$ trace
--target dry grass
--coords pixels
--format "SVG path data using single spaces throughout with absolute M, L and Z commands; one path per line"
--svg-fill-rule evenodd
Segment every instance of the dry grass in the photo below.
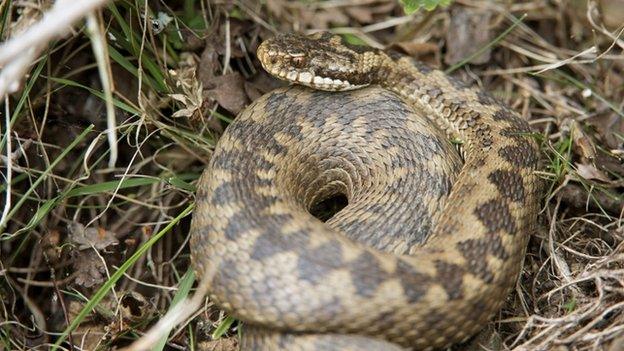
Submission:
M 279 84 L 261 71 L 253 53 L 261 40 L 281 31 L 331 28 L 353 42 L 382 47 L 390 44 L 440 68 L 454 67 L 453 73 L 494 93 L 529 120 L 542 147 L 544 194 L 539 226 L 529 245 L 523 273 L 514 293 L 482 339 L 491 349 L 542 350 L 621 350 L 624 343 L 624 163 L 624 39 L 620 38 L 624 16 L 615 10 L 601 11 L 613 1 L 500 2 L 461 0 L 450 8 L 406 16 L 393 0 L 270 1 L 202 2 L 185 0 L 162 2 L 116 2 L 86 23 L 74 27 L 69 36 L 47 45 L 17 91 L 4 101 L 0 166 L 2 170 L 0 246 L 0 349 L 45 349 L 55 343 L 62 348 L 103 349 L 128 345 L 158 320 L 176 302 L 187 295 L 192 282 L 187 243 L 195 183 L 224 128 L 246 104 Z M 160 346 L 171 349 L 231 350 L 236 344 L 237 323 L 207 302 L 190 324 L 174 329 Z M 0 2 L 0 35 L 6 39 L 33 24 L 50 5 L 47 1 Z M 481 59 L 462 49 L 457 29 L 462 23 L 462 9 L 478 10 L 476 28 L 489 34 L 485 38 L 469 37 L 469 47 L 481 47 L 486 60 L 454 65 L 451 55 Z M 107 91 L 111 93 L 114 110 L 106 106 Z

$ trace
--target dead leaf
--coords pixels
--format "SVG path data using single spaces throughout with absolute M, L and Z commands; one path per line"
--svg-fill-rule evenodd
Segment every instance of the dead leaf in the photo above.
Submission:
M 594 165 L 590 164 L 585 164 L 575 163 L 577 170 L 577 174 L 583 178 L 589 180 L 598 180 L 604 182 L 610 182 L 610 180 L 604 173 L 597 169 Z
M 331 27 L 340 26 L 346 26 L 349 22 L 349 18 L 341 11 L 337 9 L 327 10 L 321 9 L 313 11 L 306 9 L 302 9 L 301 14 L 301 22 L 307 24 L 311 27 L 321 29 L 326 29 Z
M 624 154 L 618 156 L 617 153 L 613 153 L 610 155 L 602 152 L 597 154 L 597 156 L 594 162 L 602 171 L 608 174 L 617 174 L 619 175 L 624 174 Z M 624 184 L 620 178 L 619 183 Z
M 237 114 L 248 104 L 248 99 L 244 89 L 244 79 L 240 73 L 236 72 L 214 77 L 205 84 L 207 89 L 204 93 L 206 97 L 213 99 L 221 106 L 233 114 Z
M 119 242 L 114 233 L 106 230 L 100 227 L 94 228 L 93 227 L 85 228 L 81 223 L 73 222 L 68 225 L 68 230 L 69 238 L 73 243 L 78 245 L 78 249 L 81 250 L 87 249 L 93 247 L 97 250 L 103 250 L 112 245 L 117 245 Z
M 104 322 L 99 320 L 91 320 L 88 318 L 81 323 L 80 323 L 72 333 L 73 341 L 78 344 L 82 350 L 99 350 L 101 347 L 103 342 L 109 334 L 108 328 Z M 84 306 L 83 304 L 75 300 L 70 300 L 68 311 L 70 321 L 74 320 L 80 312 Z
M 202 52 L 197 67 L 197 77 L 200 82 L 206 82 L 216 76 L 218 71 L 220 67 L 219 56 L 214 43 L 208 40 L 206 46 Z
M 349 7 L 345 8 L 345 12 L 351 17 L 353 18 L 361 24 L 367 24 L 373 22 L 373 14 L 370 8 L 366 7 L 359 7 L 352 6 L 354 7 Z
M 440 49 L 437 44 L 429 43 L 424 43 L 408 41 L 401 42 L 395 43 L 389 46 L 389 50 L 397 51 L 398 53 L 406 55 L 419 60 L 423 62 L 432 67 L 440 67 Z
M 182 66 L 178 69 L 169 71 L 170 77 L 174 80 L 176 92 L 168 95 L 173 99 L 179 102 L 182 107 L 171 115 L 173 117 L 182 117 L 193 118 L 200 114 L 200 110 L 203 103 L 202 84 L 196 77 L 196 66 L 194 60 L 189 56 L 187 56 L 188 63 Z
M 62 257 L 62 248 L 60 244 L 61 238 L 61 233 L 57 230 L 52 229 L 43 236 L 41 241 L 42 247 L 45 251 L 46 257 L 50 262 L 55 263 L 59 261 Z
M 595 126 L 600 138 L 605 144 L 605 146 L 612 149 L 616 149 L 622 145 L 622 140 L 620 136 L 624 133 L 624 119 L 616 113 L 611 113 L 610 111 L 605 113 L 600 113 L 589 120 L 591 125 Z
M 261 96 L 270 91 L 286 85 L 289 83 L 274 78 L 264 71 L 262 71 L 257 74 L 250 80 L 245 81 L 245 91 L 248 97 L 253 101 L 257 99 Z
M 194 31 L 188 28 L 182 26 L 178 28 L 178 34 L 182 37 L 181 44 L 182 44 L 181 48 L 185 51 L 193 51 L 201 49 L 205 44 L 205 40 Z
M 95 251 L 91 250 L 86 251 L 78 251 L 76 255 L 76 259 L 73 264 L 76 275 L 75 280 L 75 284 L 88 288 L 101 284 L 105 279 L 105 275 L 106 269 L 102 261 Z
M 491 12 L 484 10 L 479 10 L 461 6 L 455 6 L 451 12 L 451 22 L 446 37 L 447 51 L 445 57 L 445 63 L 450 64 L 458 63 L 486 45 L 491 39 L 490 22 Z M 490 60 L 490 49 L 471 59 L 469 63 L 478 64 L 483 64 Z
M 592 141 L 583 130 L 577 121 L 573 121 L 571 126 L 573 143 L 577 148 L 580 152 L 581 156 L 586 159 L 593 160 L 596 156 L 596 149 L 594 144 Z
M 121 304 L 121 309 L 122 317 L 127 321 L 134 322 L 138 322 L 149 319 L 150 316 L 154 314 L 155 310 L 154 306 L 142 295 L 135 291 L 128 291 L 122 296 L 120 300 Z

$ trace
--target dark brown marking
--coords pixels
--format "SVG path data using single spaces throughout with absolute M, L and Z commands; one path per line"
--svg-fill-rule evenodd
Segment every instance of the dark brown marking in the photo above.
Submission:
M 476 94 L 479 102 L 484 105 L 488 106 L 498 104 L 500 103 L 493 97 L 488 93 L 480 89 L 479 89 Z
M 335 268 L 343 265 L 342 248 L 341 244 L 336 241 L 331 241 L 307 252 L 305 256 L 301 256 L 298 261 L 297 270 L 301 279 L 316 284 L 322 280 L 330 272 Z M 310 264 L 315 262 L 321 262 L 321 264 Z
M 448 317 L 447 313 L 439 311 L 438 309 L 435 309 L 424 315 L 424 317 L 423 321 L 429 330 L 435 330 L 448 319 Z
M 293 233 L 283 234 L 280 230 L 286 222 L 292 220 L 292 216 L 288 214 L 276 215 L 271 216 L 271 222 L 267 224 L 267 228 L 260 234 L 254 243 L 251 252 L 251 258 L 254 260 L 262 260 L 271 257 L 276 254 L 291 251 L 298 248 L 307 246 L 309 242 L 309 238 L 305 229 Z M 229 226 L 233 226 L 233 230 L 237 230 L 239 235 L 244 231 L 238 226 L 242 226 L 242 229 L 255 228 L 254 224 L 235 224 L 241 220 L 234 222 L 238 218 L 232 217 L 229 221 L 226 230 L 226 237 Z M 247 219 L 247 223 L 252 222 Z
M 446 292 L 450 300 L 455 300 L 463 298 L 463 284 L 464 268 L 458 265 L 445 262 L 440 260 L 436 260 L 435 265 L 437 273 L 437 280 L 442 286 Z
M 501 199 L 492 199 L 478 206 L 474 212 L 481 222 L 487 229 L 489 234 L 493 234 L 497 233 L 501 230 L 505 230 L 509 234 L 516 234 L 516 229 L 515 220 L 511 213 L 505 200 Z
M 502 170 L 495 170 L 487 176 L 491 183 L 495 185 L 502 196 L 515 202 L 522 203 L 525 198 L 525 190 L 522 177 L 517 172 Z
M 254 206 L 257 206 L 256 210 L 261 211 L 270 207 L 278 200 L 278 197 L 273 195 L 269 195 L 261 194 L 255 193 L 257 194 L 253 194 L 252 199 L 253 197 Z
M 431 279 L 426 275 L 415 271 L 411 265 L 400 259 L 397 262 L 396 274 L 399 279 L 404 291 L 404 293 L 409 303 L 416 303 L 425 295 L 429 288 L 428 281 Z
M 522 139 L 516 139 L 516 145 L 509 145 L 504 147 L 499 150 L 498 154 L 513 165 L 517 167 L 530 168 L 535 168 L 537 164 L 538 158 L 537 152 L 530 142 L 526 140 Z
M 401 84 L 404 85 L 408 86 L 412 84 L 417 79 L 412 75 L 404 75 L 397 78 L 399 79 Z
M 220 152 L 211 159 L 209 164 L 209 168 L 213 170 L 230 170 L 231 168 L 232 160 L 238 160 L 240 156 L 239 152 L 232 151 L 220 150 Z
M 366 250 L 359 257 L 352 262 L 349 263 L 349 271 L 351 272 L 352 282 L 356 289 L 356 293 L 360 296 L 366 298 L 372 297 L 375 293 L 380 284 L 387 280 L 388 274 L 380 265 L 376 257 Z
M 413 67 L 417 69 L 419 73 L 424 74 L 428 74 L 434 71 L 434 69 L 429 66 L 421 61 L 420 61 L 416 59 L 410 58 Z
M 467 125 L 470 127 L 474 127 L 479 119 L 481 119 L 481 115 L 477 111 L 473 111 L 469 113 L 465 120 Z
M 515 113 L 507 108 L 502 108 L 495 112 L 493 119 L 497 121 L 506 121 L 510 125 L 511 129 L 517 133 L 527 133 L 531 131 L 527 122 Z
M 508 137 L 515 138 L 523 138 L 528 136 L 525 134 L 531 131 L 524 129 L 520 129 L 513 127 L 506 127 L 508 128 L 503 128 L 501 131 L 501 135 Z
M 508 255 L 502 243 L 501 236 L 493 235 L 487 238 L 469 239 L 461 242 L 457 244 L 457 249 L 467 261 L 467 267 L 468 271 L 483 280 L 489 284 L 493 283 L 494 275 L 488 266 L 487 259 L 490 255 L 504 260 L 508 258 Z
M 252 224 L 248 219 L 248 213 L 239 212 L 234 214 L 228 218 L 228 223 L 224 230 L 224 234 L 227 239 L 231 241 L 235 241 L 238 240 L 241 233 L 245 232 L 251 229 L 255 228 L 255 224 Z
M 457 102 L 453 101 L 448 104 L 449 108 L 452 112 L 456 112 L 461 108 L 462 104 Z
M 498 110 L 493 114 L 492 118 L 497 121 L 506 121 L 510 119 L 511 117 L 511 113 L 505 108 L 503 108 Z
M 211 204 L 218 206 L 222 206 L 234 200 L 234 193 L 232 189 L 233 184 L 230 182 L 221 182 L 213 191 L 211 197 Z

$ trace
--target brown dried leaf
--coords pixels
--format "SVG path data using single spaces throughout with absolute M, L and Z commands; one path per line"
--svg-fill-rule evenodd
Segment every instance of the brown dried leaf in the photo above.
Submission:
M 145 320 L 149 317 L 154 314 L 155 310 L 153 305 L 142 295 L 137 292 L 133 291 L 128 291 L 122 296 L 120 300 L 121 304 L 121 309 L 122 317 L 127 321 L 135 322 L 139 322 Z
M 105 275 L 106 270 L 102 261 L 95 251 L 91 250 L 86 251 L 78 251 L 76 259 L 73 264 L 76 275 L 75 280 L 75 284 L 88 288 L 101 284 L 105 279 Z
M 341 10 L 337 9 L 332 9 L 331 11 L 325 10 L 309 11 L 311 10 L 301 10 L 301 22 L 306 24 L 306 26 L 321 29 L 326 29 L 331 27 L 340 26 L 346 26 L 349 22 L 348 16 L 344 14 Z
M 608 174 L 613 174 L 624 175 L 624 153 L 618 157 L 616 153 L 611 154 L 613 155 L 608 155 L 604 153 L 598 153 L 596 158 L 594 162 L 602 171 Z
M 221 106 L 233 114 L 237 114 L 248 104 L 248 99 L 244 87 L 244 78 L 237 72 L 214 77 L 207 82 L 206 83 L 207 90 L 203 93 L 208 97 L 214 99 Z
M 254 76 L 252 79 L 245 82 L 245 90 L 248 97 L 253 101 L 255 100 L 264 94 L 279 87 L 287 85 L 287 83 L 281 80 L 276 79 L 271 76 L 263 70 Z
M 93 247 L 98 250 L 102 250 L 112 245 L 116 245 L 119 243 L 114 232 L 108 231 L 101 227 L 95 228 L 92 227 L 86 228 L 81 223 L 73 222 L 68 225 L 68 230 L 69 238 L 73 243 L 78 245 L 78 249 L 81 250 L 87 249 Z
M 458 63 L 484 46 L 491 40 L 490 24 L 491 12 L 487 11 L 474 9 L 460 6 L 455 6 L 451 12 L 451 22 L 446 36 L 447 50 L 445 57 L 445 63 L 450 64 Z M 488 49 L 480 55 L 470 60 L 470 63 L 477 64 L 482 64 L 488 62 L 490 58 L 490 50 Z
M 599 210 L 601 209 L 614 214 L 619 215 L 622 210 L 623 203 L 617 196 L 616 194 L 610 194 L 600 191 L 594 191 L 591 195 L 582 187 L 576 184 L 570 183 L 562 188 L 559 194 L 565 204 L 574 208 L 584 210 L 588 207 L 593 210 Z
M 12 23 L 10 27 L 13 38 L 14 37 L 22 33 L 28 29 L 34 24 L 42 18 L 44 13 L 52 6 L 52 1 L 47 0 L 38 2 L 38 4 L 34 3 L 29 3 L 25 2 L 21 4 L 16 4 L 12 6 L 19 8 L 19 11 L 15 11 L 19 14 L 16 21 Z
M 196 67 L 194 59 L 189 54 L 186 58 L 186 65 L 181 65 L 179 69 L 169 71 L 170 76 L 175 82 L 176 93 L 168 94 L 171 98 L 179 102 L 183 107 L 171 115 L 174 117 L 185 117 L 190 118 L 199 113 L 203 102 L 202 88 L 202 84 L 196 77 Z
M 197 66 L 197 76 L 200 81 L 205 83 L 217 75 L 217 72 L 220 67 L 219 56 L 214 43 L 209 40 L 206 46 L 202 52 L 199 62 Z
M 41 241 L 42 247 L 45 251 L 47 259 L 53 262 L 57 262 L 62 258 L 61 253 L 62 255 L 62 248 L 60 245 L 61 237 L 61 233 L 57 230 L 53 229 L 46 233 L 43 237 Z
M 418 60 L 425 62 L 430 65 L 435 66 L 439 66 L 440 49 L 437 44 L 429 43 L 422 43 L 409 41 L 405 41 L 392 44 L 389 48 L 390 50 L 394 50 L 414 58 L 418 58 Z
M 88 320 L 88 319 L 79 324 L 79 325 L 72 333 L 73 339 L 75 343 L 79 343 L 80 349 L 85 350 L 98 350 L 101 346 L 103 341 L 109 333 L 107 326 L 100 320 Z M 76 318 L 81 311 L 84 305 L 78 301 L 74 300 L 70 300 L 68 309 L 69 319 L 71 321 Z
M 373 13 L 369 7 L 364 7 L 354 6 L 345 8 L 346 13 L 351 17 L 361 24 L 368 24 L 373 22 Z
M 580 152 L 581 156 L 584 158 L 592 160 L 596 158 L 596 149 L 594 144 L 590 138 L 586 134 L 580 126 L 578 122 L 574 121 L 572 127 L 573 132 L 572 135 L 573 142 L 574 144 Z
M 615 113 L 602 113 L 594 117 L 590 120 L 591 124 L 596 127 L 601 139 L 605 144 L 605 146 L 611 149 L 618 148 L 622 143 L 620 136 L 624 134 L 624 118 Z
M 575 163 L 577 170 L 577 174 L 583 178 L 589 180 L 598 180 L 604 182 L 610 182 L 610 179 L 601 171 L 597 169 L 594 165 L 590 164 L 585 164 Z
M 190 29 L 185 27 L 178 27 L 179 33 L 182 37 L 182 49 L 185 51 L 193 51 L 197 50 L 201 48 L 205 45 L 205 40 L 199 36 L 197 33 Z

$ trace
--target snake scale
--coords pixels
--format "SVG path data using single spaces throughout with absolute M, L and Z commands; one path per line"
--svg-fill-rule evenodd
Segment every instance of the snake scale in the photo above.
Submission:
M 407 57 L 376 49 L 344 43 L 338 35 L 319 33 L 309 36 L 285 33 L 263 42 L 256 53 L 265 70 L 275 76 L 300 85 L 271 92 L 251 104 L 228 126 L 199 182 L 191 229 L 191 254 L 193 266 L 214 303 L 244 322 L 242 350 L 421 350 L 439 349 L 463 341 L 480 330 L 500 307 L 519 275 L 527 242 L 538 212 L 537 145 L 529 134 L 528 124 L 516 113 L 486 93 Z M 324 200 L 342 193 L 349 203 L 325 223 L 310 214 L 310 210 Z M 434 132 L 461 142 L 461 158 L 449 141 L 443 142 Z M 423 131 L 433 124 L 433 134 Z

